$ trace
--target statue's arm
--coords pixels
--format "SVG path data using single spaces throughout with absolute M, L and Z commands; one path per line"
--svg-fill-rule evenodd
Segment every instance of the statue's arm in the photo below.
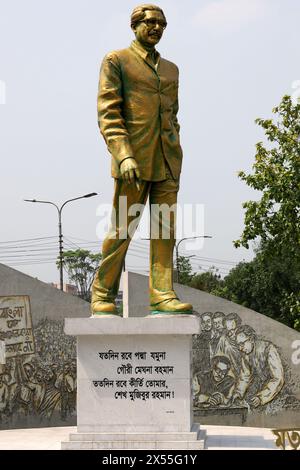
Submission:
M 265 404 L 273 400 L 282 388 L 284 384 L 284 371 L 282 362 L 279 354 L 275 346 L 271 345 L 268 353 L 267 362 L 269 367 L 270 375 L 271 376 L 267 383 L 265 383 L 262 389 L 256 396 L 260 399 L 260 403 L 264 405 Z
M 178 77 L 179 73 L 177 68 L 177 73 L 178 73 L 177 77 L 176 88 L 176 98 L 174 102 L 173 109 L 173 123 L 176 130 L 179 135 L 180 128 L 180 125 L 179 125 L 177 116 L 179 108 L 178 92 L 179 86 L 179 84 Z
M 178 122 L 177 115 L 179 107 L 178 102 L 178 95 L 177 93 L 177 97 L 173 107 L 173 120 L 174 126 L 178 134 L 179 134 L 180 128 L 180 126 Z M 178 94 L 178 89 L 177 92 Z
M 125 158 L 133 157 L 133 153 L 130 145 L 128 133 L 122 111 L 123 98 L 122 93 L 122 79 L 119 61 L 117 55 L 110 52 L 104 59 L 101 66 L 99 82 L 98 103 L 98 125 L 107 145 L 109 151 L 117 162 L 120 165 Z

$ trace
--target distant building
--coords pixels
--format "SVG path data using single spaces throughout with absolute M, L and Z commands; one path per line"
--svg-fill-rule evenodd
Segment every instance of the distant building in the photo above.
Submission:
M 76 286 L 71 284 L 65 283 L 63 285 L 63 291 L 72 295 L 78 295 L 78 290 Z M 49 285 L 58 289 L 60 289 L 60 284 L 58 283 L 49 283 Z
M 123 291 L 119 291 L 117 296 L 115 300 L 117 307 L 120 307 L 123 301 Z

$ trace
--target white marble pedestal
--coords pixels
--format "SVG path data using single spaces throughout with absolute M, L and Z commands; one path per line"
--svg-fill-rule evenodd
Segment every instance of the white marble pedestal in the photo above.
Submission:
M 65 333 L 77 336 L 77 434 L 71 434 L 69 442 L 62 442 L 62 449 L 202 449 L 203 443 L 199 425 L 193 423 L 191 375 L 191 343 L 193 334 L 199 334 L 199 319 L 195 316 L 184 315 L 165 318 L 67 318 L 65 322 Z

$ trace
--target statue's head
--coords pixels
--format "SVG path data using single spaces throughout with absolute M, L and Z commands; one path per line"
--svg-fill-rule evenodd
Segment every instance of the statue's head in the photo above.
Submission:
M 154 47 L 158 43 L 162 36 L 163 32 L 167 25 L 166 19 L 163 10 L 159 7 L 155 5 L 149 4 L 143 4 L 136 7 L 133 11 L 131 17 L 131 27 L 135 34 L 137 40 L 143 45 L 147 47 Z
M 238 314 L 237 314 L 233 312 L 228 314 L 227 314 L 225 318 L 225 326 L 227 330 L 227 331 L 231 332 L 231 331 L 235 330 L 241 326 L 242 322 L 242 321 Z
M 225 356 L 214 356 L 211 361 L 212 365 L 212 372 L 213 378 L 217 383 L 222 381 L 228 374 L 230 370 L 231 366 L 231 364 L 229 358 Z
M 253 351 L 256 338 L 256 334 L 254 329 L 248 325 L 242 325 L 237 329 L 236 336 L 236 341 L 237 345 L 241 352 L 246 353 L 244 354 L 249 354 Z
M 214 315 L 210 312 L 205 312 L 201 317 L 201 330 L 206 332 L 211 331 L 212 327 L 212 317 Z
M 213 326 L 215 331 L 219 331 L 220 332 L 222 331 L 224 327 L 224 323 L 225 315 L 223 312 L 215 312 L 213 315 Z

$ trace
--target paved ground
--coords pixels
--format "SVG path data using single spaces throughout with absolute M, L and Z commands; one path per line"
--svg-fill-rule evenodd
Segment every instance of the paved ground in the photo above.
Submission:
M 206 445 L 205 447 L 209 450 L 259 450 L 276 450 L 275 441 L 275 437 L 269 429 L 260 428 L 240 427 L 228 426 L 224 427 L 218 426 L 207 426 L 203 425 L 203 428 L 207 431 Z
M 0 430 L 0 450 L 60 450 L 60 442 L 63 440 L 68 440 L 69 433 L 76 432 L 76 427 L 51 427 L 47 428 L 20 429 L 12 430 Z
M 267 429 L 243 427 L 203 426 L 201 427 L 207 431 L 206 448 L 209 450 L 228 450 L 237 449 L 252 450 L 263 449 L 267 450 L 272 449 L 276 450 L 274 437 L 271 431 Z M 0 450 L 59 450 L 61 441 L 68 440 L 69 433 L 76 432 L 76 427 L 53 427 L 51 428 L 46 428 L 24 429 L 0 431 Z

